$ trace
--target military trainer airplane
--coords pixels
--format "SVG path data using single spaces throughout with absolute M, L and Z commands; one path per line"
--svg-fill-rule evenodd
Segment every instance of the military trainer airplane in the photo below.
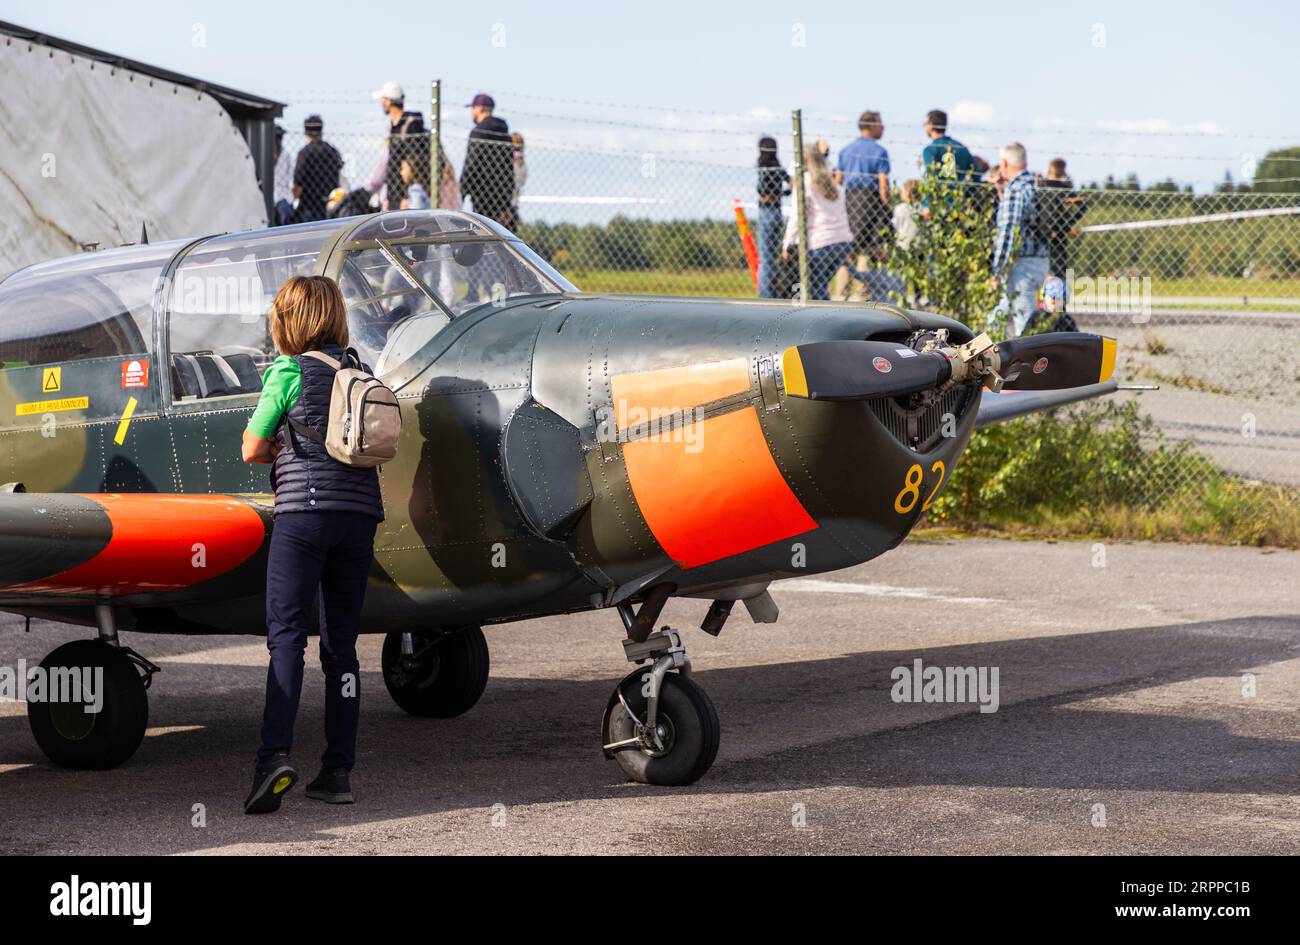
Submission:
M 273 509 L 266 469 L 241 462 L 240 437 L 275 351 L 267 330 L 268 301 L 288 276 L 321 272 L 338 279 L 348 304 L 352 344 L 399 397 L 405 423 L 398 456 L 380 470 L 387 518 L 378 533 L 365 610 L 365 632 L 383 633 L 383 679 L 395 703 L 416 716 L 451 717 L 472 708 L 484 690 L 490 665 L 483 626 L 607 607 L 617 612 L 632 673 L 616 686 L 604 710 L 600 746 L 631 780 L 659 784 L 688 784 L 707 772 L 719 746 L 718 714 L 692 675 L 683 634 L 658 622 L 672 596 L 701 599 L 703 631 L 718 634 L 738 600 L 756 622 L 777 620 L 770 582 L 866 562 L 899 544 L 939 493 L 977 426 L 1113 391 L 1114 341 L 1096 335 L 1053 332 L 997 343 L 944 316 L 882 305 L 646 297 L 582 293 L 513 234 L 470 212 L 403 211 L 94 252 L 30 266 L 0 282 L 0 610 L 94 628 L 87 638 L 57 647 L 41 664 L 47 674 L 103 671 L 95 708 L 74 700 L 29 700 L 28 717 L 37 744 L 58 765 L 104 769 L 131 757 L 149 722 L 146 690 L 160 668 L 120 639 L 122 634 L 265 634 L 263 589 Z

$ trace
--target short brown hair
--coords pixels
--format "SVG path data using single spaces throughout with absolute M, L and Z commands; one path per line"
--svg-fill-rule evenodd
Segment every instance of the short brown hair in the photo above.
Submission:
M 881 116 L 879 112 L 874 110 L 867 110 L 862 113 L 858 121 L 858 128 L 863 131 L 878 127 L 881 123 Z
M 1051 173 L 1064 177 L 1066 173 L 1066 160 L 1058 157 L 1051 160 L 1048 165 L 1048 168 Z
M 269 319 L 271 338 L 280 352 L 287 355 L 295 355 L 320 348 L 330 343 L 345 347 L 348 343 L 348 330 L 345 303 L 337 283 L 330 276 L 293 276 L 280 288 L 271 307 Z

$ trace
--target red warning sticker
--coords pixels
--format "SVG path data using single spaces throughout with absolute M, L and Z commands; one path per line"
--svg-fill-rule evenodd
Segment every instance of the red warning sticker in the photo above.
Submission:
M 147 359 L 137 359 L 123 362 L 122 369 L 121 385 L 123 389 L 142 388 L 148 387 L 148 373 L 149 363 Z
M 1045 357 L 1040 357 L 1034 364 L 1032 368 L 1033 374 L 1041 374 L 1048 367 L 1048 359 Z
M 889 360 L 881 356 L 878 356 L 873 359 L 873 367 L 878 371 L 882 373 L 889 373 L 892 369 L 892 365 Z

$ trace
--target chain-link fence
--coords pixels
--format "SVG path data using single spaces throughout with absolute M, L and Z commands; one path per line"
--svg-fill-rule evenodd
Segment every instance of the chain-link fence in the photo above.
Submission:
M 894 269 L 897 243 L 909 238 L 920 207 L 909 182 L 924 175 L 920 156 L 930 136 L 890 134 L 878 143 L 891 149 L 879 241 L 848 257 L 871 276 L 858 283 L 813 266 L 800 280 L 798 214 L 791 191 L 804 156 L 795 152 L 790 115 L 730 116 L 675 112 L 649 119 L 586 102 L 564 115 L 559 101 L 531 106 L 522 98 L 497 108 L 510 128 L 478 125 L 426 106 L 415 134 L 390 139 L 370 121 L 322 133 L 337 158 L 321 157 L 322 147 L 296 133 L 286 134 L 280 176 L 285 219 L 364 212 L 383 206 L 461 206 L 487 213 L 510 227 L 584 291 L 740 297 L 797 294 L 810 278 L 831 295 L 928 305 L 923 293 L 912 292 Z M 1055 205 L 1051 268 L 1063 281 L 1056 289 L 1078 328 L 1113 334 L 1121 345 L 1117 374 L 1122 382 L 1161 386 L 1158 394 L 1131 394 L 1169 440 L 1191 439 L 1197 454 L 1236 478 L 1300 488 L 1300 192 L 1300 151 L 1269 155 L 1270 178 L 1246 183 L 1171 180 L 1192 158 L 1175 135 L 1163 144 L 1171 179 L 1146 189 L 1121 174 L 1090 184 L 1053 172 Z M 802 128 L 804 143 L 825 153 L 829 172 L 880 168 L 842 152 L 860 138 L 858 119 L 812 118 Z M 990 228 L 995 220 L 998 140 L 1013 133 L 988 131 L 972 136 L 971 185 L 986 189 Z M 1103 153 L 1106 140 L 1040 139 L 1028 162 L 1041 184 L 1054 153 Z M 1188 485 L 1177 466 L 1163 466 L 1158 491 L 1173 496 Z M 758 138 L 766 130 L 771 139 L 766 172 L 760 169 Z M 807 248 L 824 246 L 824 234 L 808 233 Z M 296 208 L 289 188 L 300 185 Z

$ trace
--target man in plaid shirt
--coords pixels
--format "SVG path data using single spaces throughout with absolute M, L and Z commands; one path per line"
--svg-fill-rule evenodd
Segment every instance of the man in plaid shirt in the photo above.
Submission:
M 1048 274 L 1048 246 L 1040 239 L 1037 227 L 1036 190 L 1034 176 L 1028 171 L 1025 148 L 1020 143 L 1011 143 L 1001 149 L 1000 176 L 1006 182 L 996 216 L 996 236 L 992 264 L 993 278 L 1004 294 L 996 310 L 1007 316 L 1005 338 L 1015 338 L 1023 332 L 1037 309 L 1037 294 Z

